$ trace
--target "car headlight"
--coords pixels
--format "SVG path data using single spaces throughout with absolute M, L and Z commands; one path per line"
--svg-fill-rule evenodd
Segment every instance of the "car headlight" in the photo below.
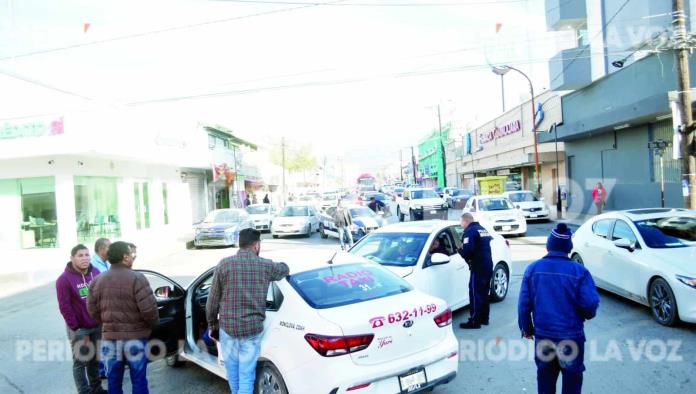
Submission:
M 442 208 L 446 209 L 450 207 L 448 205 L 446 202 L 442 204 Z
M 680 275 L 676 275 L 676 279 L 686 285 L 692 288 L 696 288 L 696 278 L 689 277 Z
M 198 228 L 196 228 L 195 231 L 195 235 L 199 235 L 201 233 L 202 229 Z
M 224 230 L 225 233 L 230 234 L 234 233 L 236 232 L 236 228 L 228 228 Z

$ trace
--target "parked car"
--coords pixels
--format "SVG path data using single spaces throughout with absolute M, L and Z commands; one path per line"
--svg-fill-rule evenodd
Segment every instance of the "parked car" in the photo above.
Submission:
M 680 320 L 696 324 L 696 210 L 653 208 L 611 212 L 599 215 L 585 222 L 573 235 L 574 248 L 570 256 L 577 262 L 585 265 L 592 275 L 597 286 L 649 307 L 653 317 L 661 325 L 672 326 Z
M 322 196 L 321 202 L 320 204 L 322 209 L 324 209 L 330 207 L 335 207 L 337 204 L 339 197 L 340 196 L 336 193 L 324 193 Z
M 473 191 L 464 189 L 452 188 L 445 191 L 445 199 L 449 207 L 452 208 L 462 209 L 465 205 L 469 198 L 474 195 Z
M 444 198 L 444 188 L 442 187 L 434 187 L 433 190 L 442 198 Z
M 195 234 L 194 241 L 194 247 L 199 248 L 206 246 L 237 246 L 239 231 L 246 228 L 255 228 L 254 224 L 249 215 L 244 209 L 219 209 L 210 212 L 201 223 L 197 224 L 194 229 Z
M 522 211 L 516 208 L 508 198 L 500 195 L 485 195 L 481 196 L 474 196 L 468 199 L 463 211 L 471 213 L 478 222 L 489 225 L 496 233 L 508 235 L 514 235 L 525 236 L 527 229 L 527 225 L 526 220 Z
M 358 205 L 347 205 L 346 208 L 354 224 L 350 228 L 354 241 L 359 240 L 367 234 L 383 226 L 386 222 L 381 215 L 377 214 L 367 207 Z M 319 230 L 321 237 L 325 239 L 330 236 L 338 238 L 338 230 L 335 224 L 334 216 L 336 212 L 336 207 L 331 207 L 321 213 L 320 218 Z
M 391 195 L 392 196 L 392 200 L 395 201 L 400 198 L 402 197 L 403 193 L 405 190 L 405 188 L 400 186 L 398 186 L 394 188 Z
M 310 238 L 312 234 L 319 229 L 319 224 L 318 213 L 313 205 L 297 203 L 291 204 L 283 208 L 275 218 L 271 227 L 271 233 L 274 238 L 287 235 L 303 235 Z
M 509 191 L 502 194 L 509 199 L 515 207 L 521 210 L 527 220 L 550 220 L 550 208 L 545 202 L 543 197 L 539 198 L 534 192 L 526 190 L 520 191 Z
M 412 188 L 405 191 L 401 199 L 397 200 L 397 215 L 400 221 L 404 221 L 405 217 L 408 213 L 410 221 L 432 219 L 447 219 L 448 209 L 448 205 L 433 189 L 425 188 Z
M 332 393 L 359 392 L 365 388 L 371 393 L 396 393 L 426 390 L 454 381 L 458 370 L 458 342 L 452 330 L 452 313 L 445 301 L 421 292 L 387 269 L 354 255 L 342 254 L 332 257 L 333 251 L 321 250 L 296 250 L 262 256 L 285 262 L 290 266 L 290 276 L 270 285 L 266 302 L 266 316 L 256 377 L 254 393 Z M 165 344 L 168 365 L 175 367 L 188 360 L 224 379 L 226 374 L 217 346 L 205 342 L 202 335 L 208 330 L 205 309 L 215 268 L 209 268 L 185 287 L 156 272 L 140 271 L 149 279 L 157 299 L 160 321 L 151 338 Z
M 277 208 L 270 204 L 254 204 L 247 207 L 246 210 L 249 214 L 253 222 L 256 229 L 261 231 L 266 230 L 270 231 L 272 224 L 274 218 L 277 212 Z
M 465 261 L 457 251 L 462 245 L 463 229 L 457 221 L 432 220 L 423 222 L 391 224 L 369 234 L 349 250 L 349 254 L 355 254 L 382 265 L 402 277 L 417 289 L 445 300 L 454 311 L 469 304 L 468 284 L 470 272 Z M 491 301 L 498 302 L 504 300 L 507 294 L 512 262 L 510 249 L 505 239 L 488 228 L 493 237 L 491 246 L 494 268 L 491 286 Z M 436 253 L 430 253 L 430 249 L 436 239 L 441 246 Z

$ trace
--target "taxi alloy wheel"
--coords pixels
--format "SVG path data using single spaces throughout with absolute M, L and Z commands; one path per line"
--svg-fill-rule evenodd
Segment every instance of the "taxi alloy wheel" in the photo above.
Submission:
M 255 393 L 260 394 L 288 394 L 288 390 L 280 373 L 273 364 L 266 362 L 261 365 L 257 373 L 256 388 Z
M 496 265 L 493 271 L 492 281 L 491 286 L 491 301 L 495 302 L 499 302 L 503 301 L 506 297 L 508 290 L 509 282 L 509 278 L 508 273 L 505 267 L 502 263 Z

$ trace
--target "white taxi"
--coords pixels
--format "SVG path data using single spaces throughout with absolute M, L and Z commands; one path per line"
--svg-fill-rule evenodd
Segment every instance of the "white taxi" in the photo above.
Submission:
M 385 268 L 356 256 L 321 250 L 297 250 L 266 256 L 290 265 L 291 276 L 271 284 L 268 292 L 266 316 L 255 393 L 410 393 L 428 389 L 453 381 L 458 371 L 458 344 L 452 329 L 452 313 L 445 301 L 422 293 Z M 160 323 L 151 336 L 166 344 L 169 365 L 177 367 L 184 359 L 192 362 L 225 379 L 224 361 L 219 356 L 217 347 L 203 339 L 207 329 L 205 307 L 214 271 L 213 267 L 195 279 L 186 289 L 156 272 L 143 271 L 158 297 Z
M 483 225 L 487 225 L 495 232 L 502 235 L 512 235 L 525 236 L 527 229 L 527 224 L 524 213 L 519 209 L 515 207 L 507 197 L 500 195 L 483 195 L 471 197 L 467 202 L 462 212 L 471 213 L 477 221 Z
M 466 262 L 458 253 L 464 232 L 458 221 L 429 220 L 427 221 L 408 222 L 389 225 L 369 234 L 350 249 L 349 253 L 357 255 L 384 266 L 405 279 L 417 289 L 445 300 L 453 311 L 470 304 L 468 286 L 470 272 Z M 488 229 L 492 236 L 491 249 L 494 268 L 491 283 L 491 301 L 497 302 L 503 301 L 507 295 L 512 262 L 510 248 L 504 238 Z

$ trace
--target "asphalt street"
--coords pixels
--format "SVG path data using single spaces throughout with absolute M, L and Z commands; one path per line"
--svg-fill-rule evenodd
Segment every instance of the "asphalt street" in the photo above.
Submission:
M 696 379 L 693 373 L 696 369 L 696 326 L 683 324 L 673 328 L 662 327 L 653 321 L 648 309 L 602 291 L 598 316 L 586 324 L 587 343 L 584 393 L 692 393 Z M 479 330 L 460 330 L 457 325 L 468 318 L 468 308 L 455 312 L 454 330 L 460 341 L 460 366 L 458 378 L 448 385 L 437 388 L 436 393 L 487 392 L 519 393 L 536 392 L 535 368 L 527 342 L 521 340 L 517 324 L 516 306 L 522 272 L 528 263 L 544 255 L 544 240 L 554 223 L 532 224 L 526 237 L 510 239 L 514 262 L 509 294 L 504 302 L 492 305 L 490 325 Z M 70 358 L 47 345 L 46 340 L 66 340 L 65 326 L 58 310 L 53 283 L 45 286 L 0 299 L 0 393 L 74 393 Z M 190 363 L 181 368 L 173 369 L 158 361 L 150 365 L 148 371 L 151 393 L 229 393 L 225 381 Z M 155 270 L 184 283 L 218 262 L 222 257 L 235 253 L 235 248 L 222 249 L 182 250 L 144 268 Z M 263 251 L 304 248 L 338 249 L 338 241 L 332 238 L 324 240 L 316 234 L 310 238 L 283 238 L 275 240 L 264 234 Z

